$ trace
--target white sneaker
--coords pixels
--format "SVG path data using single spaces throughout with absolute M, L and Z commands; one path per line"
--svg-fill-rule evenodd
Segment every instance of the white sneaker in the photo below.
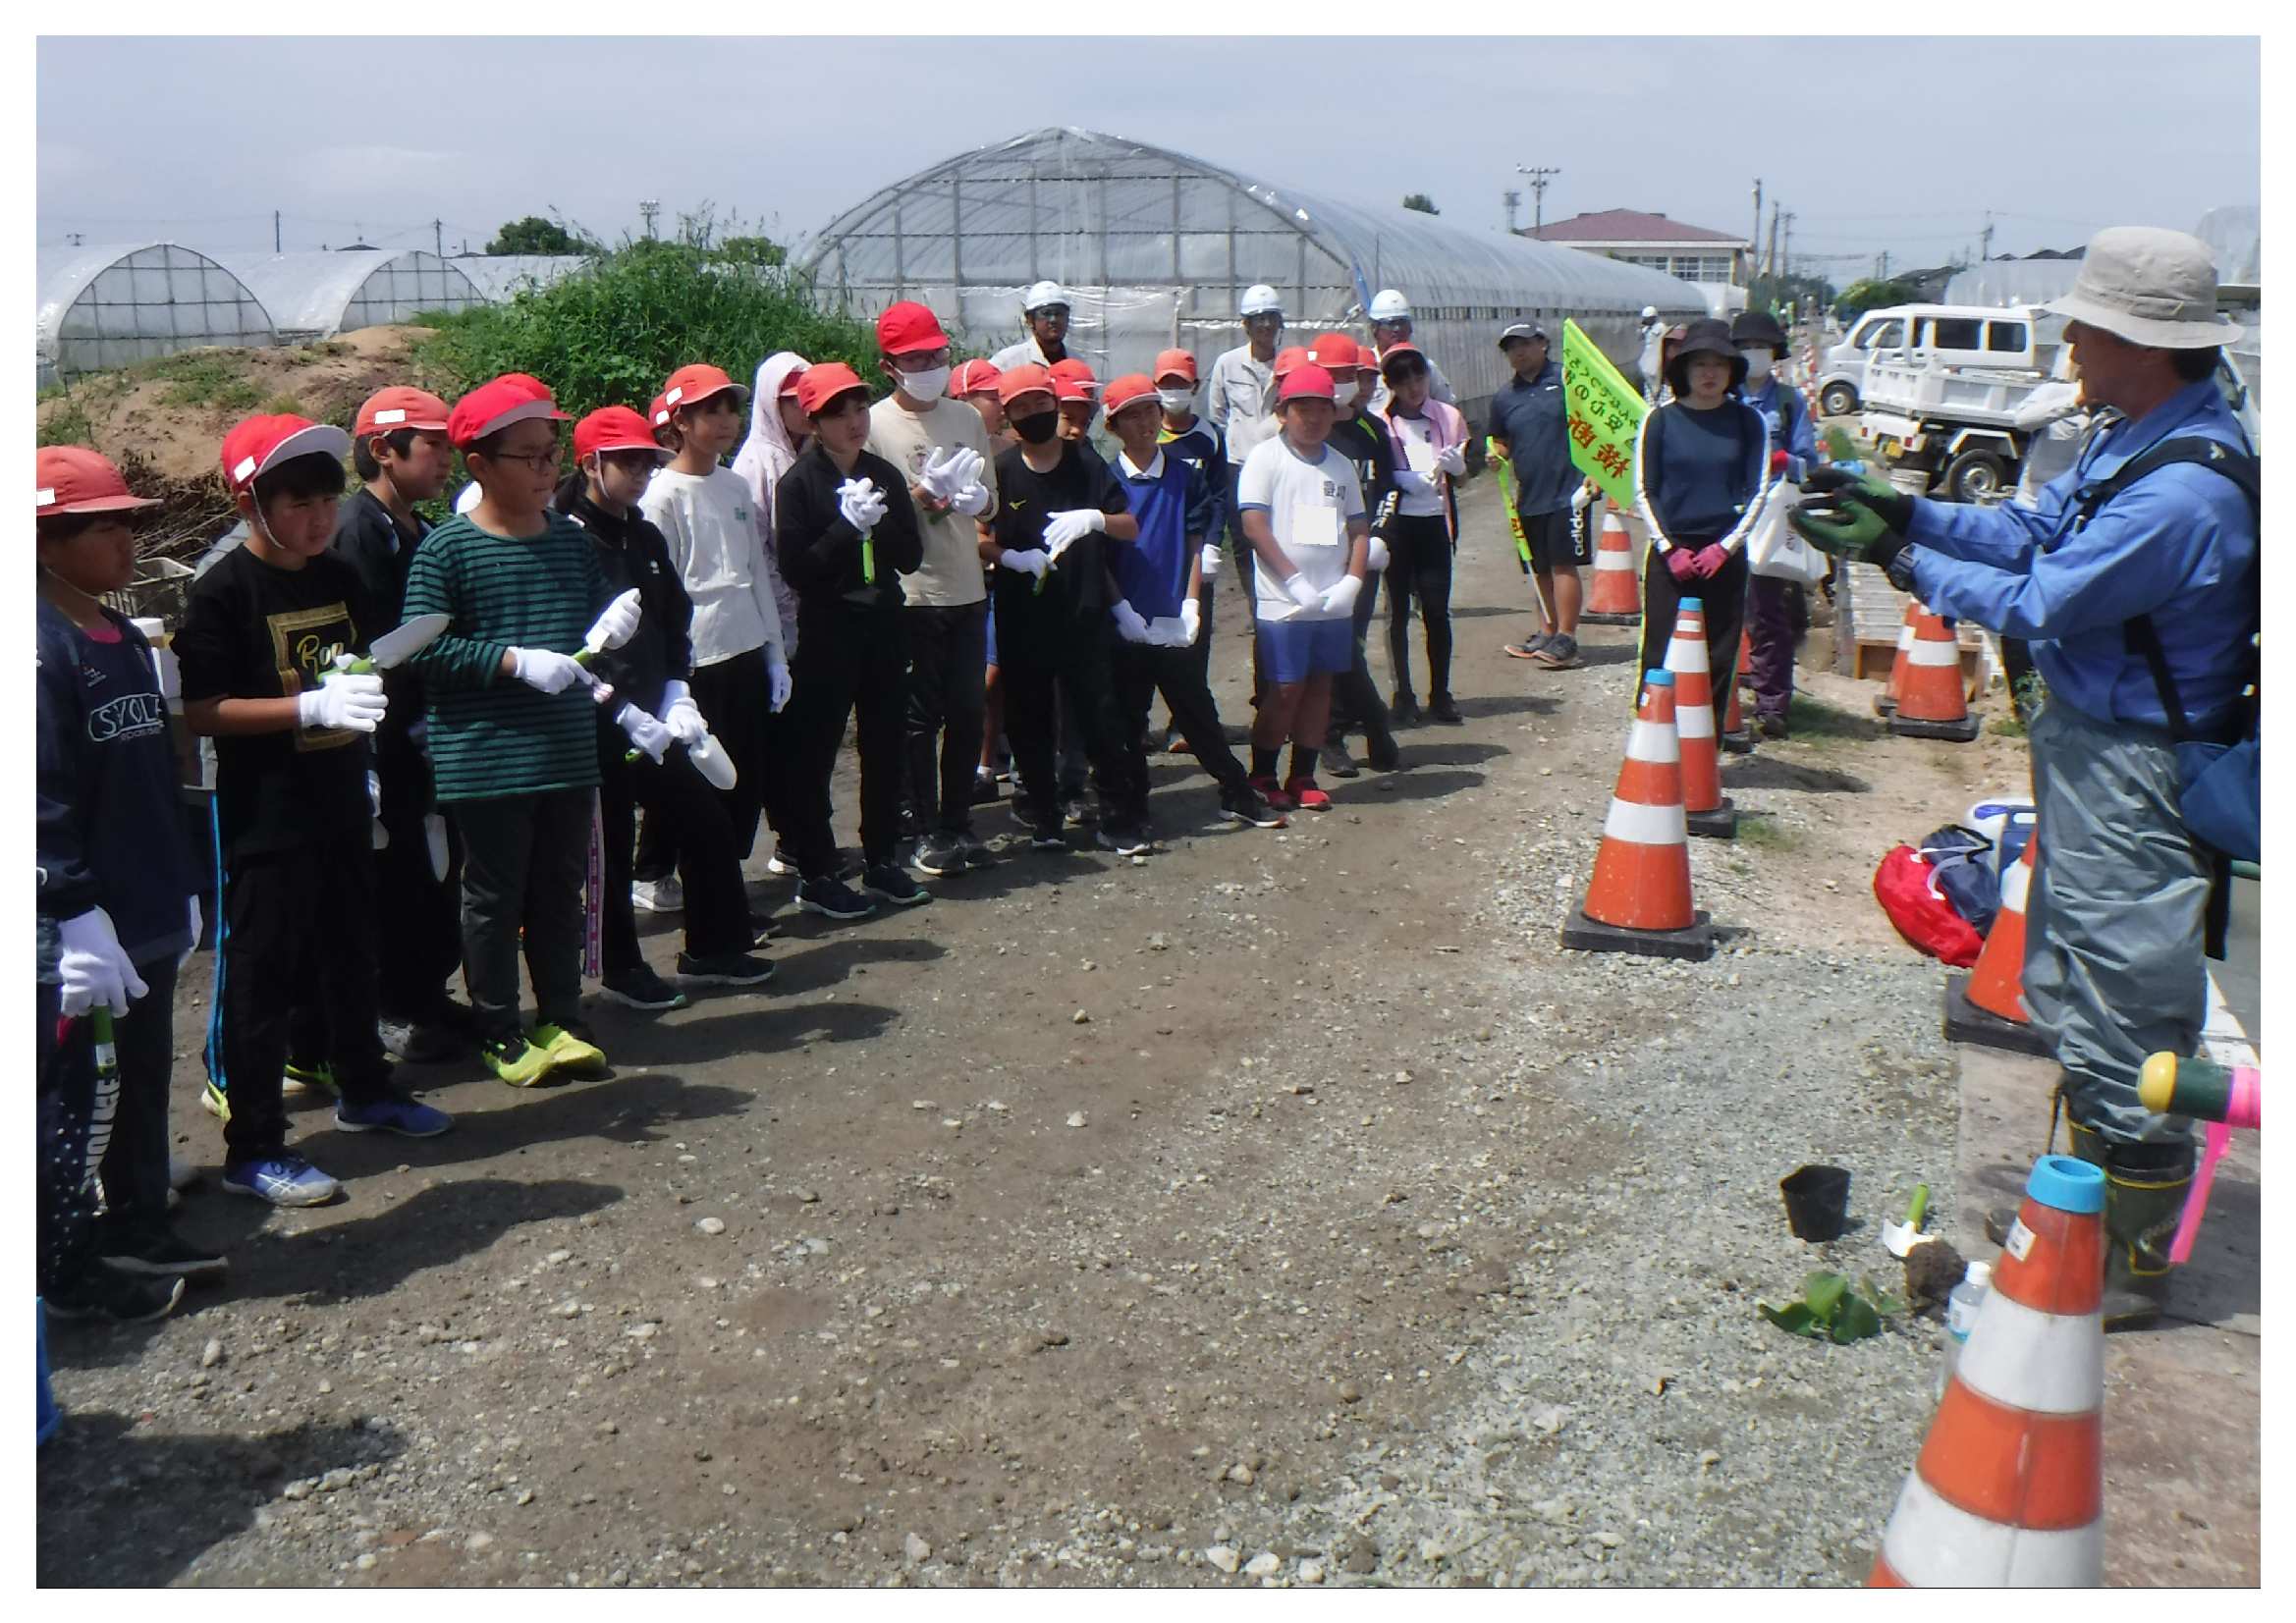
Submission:
M 665 913 L 681 911 L 683 905 L 682 883 L 673 875 L 658 881 L 634 881 L 631 886 L 631 900 L 634 907 L 650 912 Z

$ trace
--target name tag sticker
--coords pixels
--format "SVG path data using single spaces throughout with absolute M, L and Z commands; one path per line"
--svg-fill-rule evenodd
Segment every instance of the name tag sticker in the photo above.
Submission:
M 1436 453 L 1430 443 L 1410 438 L 1405 445 L 1406 461 L 1410 469 L 1424 477 L 1433 475 L 1436 467 Z
M 1337 548 L 1340 538 L 1340 514 L 1338 509 L 1315 503 L 1300 502 L 1293 505 L 1287 546 Z

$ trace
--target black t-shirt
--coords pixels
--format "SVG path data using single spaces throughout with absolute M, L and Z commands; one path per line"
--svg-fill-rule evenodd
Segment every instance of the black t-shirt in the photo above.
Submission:
M 1028 466 L 1017 445 L 996 458 L 999 505 L 992 529 L 999 548 L 1018 552 L 1044 548 L 1043 532 L 1053 513 L 1084 509 L 1121 516 L 1130 512 L 1126 493 L 1104 460 L 1073 442 L 1065 442 L 1062 460 L 1044 474 Z M 1110 547 L 1118 545 L 1096 530 L 1072 544 L 1044 577 L 1041 593 L 1030 574 L 1000 567 L 993 571 L 992 586 L 1001 621 L 1019 615 L 1028 623 L 1100 624 L 1115 602 L 1110 583 Z
M 244 545 L 227 555 L 191 585 L 183 626 L 173 637 L 186 704 L 216 698 L 292 697 L 318 685 L 339 652 L 363 653 L 383 622 L 370 606 L 354 567 L 334 553 L 321 553 L 297 570 L 270 566 Z M 282 849 L 364 835 L 370 812 L 365 780 L 369 756 L 365 735 L 349 730 L 297 729 L 291 731 L 216 737 L 218 829 L 227 855 Z

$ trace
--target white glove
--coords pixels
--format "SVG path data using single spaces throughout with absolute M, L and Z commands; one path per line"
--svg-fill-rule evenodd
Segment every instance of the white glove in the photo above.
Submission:
M 1216 580 L 1222 561 L 1222 552 L 1217 544 L 1207 543 L 1201 549 L 1199 560 L 1202 579 L 1207 583 Z
M 675 738 L 689 747 L 707 734 L 707 725 L 691 698 L 688 684 L 679 680 L 665 681 L 661 721 Z
M 1112 612 L 1121 637 L 1125 641 L 1144 644 L 1150 641 L 1147 622 L 1127 601 L 1121 600 L 1115 604 Z
M 1174 617 L 1159 617 L 1149 622 L 1146 640 L 1151 646 L 1166 647 L 1185 647 L 1189 639 L 1179 620 Z
M 987 487 L 976 479 L 959 488 L 948 499 L 952 510 L 967 516 L 977 516 L 990 506 L 991 496 Z
M 850 526 L 862 534 L 868 534 L 882 518 L 886 511 L 886 498 L 869 478 L 845 481 L 838 488 L 840 514 Z
M 1397 467 L 1394 471 L 1394 478 L 1395 486 L 1399 491 L 1419 495 L 1434 495 L 1435 488 L 1431 480 L 1408 467 Z
M 919 484 L 937 500 L 951 501 L 967 486 L 975 483 L 985 460 L 968 448 L 959 447 L 938 452 L 931 457 L 919 476 Z
M 546 694 L 560 693 L 577 682 L 596 685 L 588 672 L 571 656 L 548 650 L 512 647 L 510 651 L 514 661 L 514 677 Z
M 618 648 L 627 643 L 638 627 L 642 615 L 639 592 L 633 587 L 618 595 L 600 615 L 584 636 L 584 647 L 593 651 Z
M 1097 510 L 1066 510 L 1051 514 L 1044 531 L 1046 549 L 1052 558 L 1056 559 L 1076 541 L 1093 532 L 1105 532 L 1108 515 Z
M 1367 569 L 1373 572 L 1384 571 L 1391 560 L 1390 550 L 1384 539 L 1376 533 L 1371 533 L 1367 541 Z
M 1285 593 L 1294 604 L 1302 610 L 1315 611 L 1320 609 L 1323 602 L 1323 595 L 1307 581 L 1303 573 L 1296 572 L 1283 583 Z
M 445 819 L 442 814 L 435 812 L 425 816 L 424 828 L 427 850 L 434 878 L 443 884 L 447 876 L 450 855 Z
M 116 1016 L 126 1016 L 131 999 L 146 995 L 148 989 L 120 946 L 109 914 L 99 906 L 60 923 L 62 949 L 58 968 L 62 986 L 61 1012 L 67 1017 L 76 1017 L 102 1003 Z
M 1445 473 L 1454 476 L 1465 475 L 1467 464 L 1464 447 L 1452 444 L 1442 449 L 1436 454 L 1436 466 Z
M 772 713 L 781 713 L 789 702 L 793 688 L 793 681 L 789 668 L 785 662 L 773 661 L 768 664 L 769 691 L 769 707 Z
M 615 719 L 633 743 L 657 763 L 662 761 L 669 745 L 675 740 L 671 731 L 662 722 L 634 706 L 626 704 Z
M 1360 593 L 1362 581 L 1351 574 L 1343 576 L 1333 586 L 1323 593 L 1320 601 L 1323 612 L 1334 617 L 1349 616 Z
M 388 707 L 379 675 L 354 675 L 338 672 L 328 674 L 317 688 L 298 694 L 298 726 L 303 729 L 333 729 L 374 733 Z
M 1574 513 L 1583 514 L 1594 500 L 1595 492 L 1591 486 L 1582 484 L 1571 498 L 1571 507 Z
M 1001 549 L 998 556 L 1000 565 L 1016 572 L 1041 577 L 1050 567 L 1050 556 L 1042 550 L 1015 551 L 1011 549 Z
M 1201 632 L 1201 609 L 1197 600 L 1191 598 L 1183 601 L 1179 606 L 1178 619 L 1184 634 L 1183 646 L 1193 646 Z

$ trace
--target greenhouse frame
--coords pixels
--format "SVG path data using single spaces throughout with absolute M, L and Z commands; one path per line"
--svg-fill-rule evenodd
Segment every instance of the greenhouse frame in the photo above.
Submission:
M 39 250 L 34 264 L 37 282 L 36 365 L 38 385 L 45 387 L 88 374 L 208 346 L 272 347 L 280 341 L 264 303 L 231 269 L 194 249 L 165 242 Z
M 1377 290 L 1396 287 L 1412 302 L 1415 341 L 1443 367 L 1463 406 L 1486 399 L 1509 374 L 1495 339 L 1509 321 L 1574 318 L 1630 376 L 1640 346 L 1636 318 L 1647 303 L 1674 322 L 1705 317 L 1708 305 L 1695 286 L 1656 271 L 1497 231 L 1478 233 L 1396 207 L 1345 202 L 1268 184 L 1179 152 L 1075 128 L 1046 128 L 962 154 L 887 187 L 842 214 L 801 246 L 794 260 L 825 306 L 866 317 L 904 298 L 929 304 L 964 346 L 986 353 L 1022 336 L 1021 292 L 1039 279 L 1056 280 L 1070 297 L 1069 349 L 1104 377 L 1148 368 L 1163 348 L 1191 350 L 1200 366 L 1243 340 L 1235 306 L 1246 287 L 1263 282 L 1278 290 L 1291 333 L 1359 327 Z
M 423 249 L 374 250 L 351 249 L 263 256 L 226 256 L 225 261 L 269 311 L 281 342 L 300 343 L 327 339 L 368 326 L 404 324 L 422 311 L 457 311 L 490 301 L 457 265 Z
M 507 303 L 520 292 L 544 288 L 592 264 L 590 257 L 577 255 L 476 255 L 453 259 L 450 263 L 467 276 L 483 299 L 496 304 Z

